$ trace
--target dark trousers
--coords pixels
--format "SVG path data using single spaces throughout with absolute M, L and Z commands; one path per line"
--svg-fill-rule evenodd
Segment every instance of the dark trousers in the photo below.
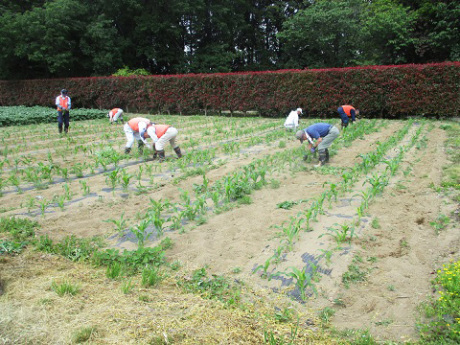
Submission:
M 66 134 L 68 131 L 70 119 L 70 116 L 69 111 L 58 111 L 58 123 L 59 133 L 62 133 L 63 125 L 64 123 L 64 128 Z

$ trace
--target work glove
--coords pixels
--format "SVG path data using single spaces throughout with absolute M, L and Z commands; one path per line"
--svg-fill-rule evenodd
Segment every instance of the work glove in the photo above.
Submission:
M 313 155 L 315 152 L 315 147 L 312 147 L 310 150 L 310 151 Z

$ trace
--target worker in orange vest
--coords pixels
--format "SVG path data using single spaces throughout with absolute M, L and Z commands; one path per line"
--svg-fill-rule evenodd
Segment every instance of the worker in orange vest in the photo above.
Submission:
M 59 133 L 62 133 L 63 125 L 64 123 L 64 129 L 65 133 L 68 133 L 69 129 L 70 115 L 69 111 L 71 108 L 71 100 L 69 96 L 68 95 L 68 90 L 66 89 L 62 89 L 60 95 L 56 97 L 56 99 L 55 103 L 57 107 L 58 117 L 58 125 Z
M 183 157 L 182 156 L 181 149 L 176 143 L 176 138 L 178 133 L 177 129 L 169 125 L 151 124 L 153 125 L 148 126 L 145 134 L 144 138 L 150 137 L 154 143 L 154 150 L 153 159 L 159 158 L 160 163 L 164 161 L 165 155 L 164 147 L 168 141 L 179 158 Z
M 122 122 L 123 120 L 123 110 L 120 108 L 114 108 L 109 112 L 107 116 L 109 117 L 110 123 L 110 124 L 117 123 L 119 118 Z
M 138 147 L 141 154 L 143 153 L 143 147 L 146 142 L 144 135 L 146 133 L 147 127 L 153 125 L 149 119 L 138 117 L 139 118 L 134 118 L 125 123 L 124 127 L 124 131 L 127 139 L 127 142 L 125 148 L 125 154 L 129 154 L 135 138 L 138 142 Z
M 360 115 L 359 114 L 359 110 L 350 105 L 342 105 L 337 110 L 339 114 L 340 115 L 342 128 L 346 128 L 347 127 L 350 119 L 352 123 L 356 120 L 356 116 Z

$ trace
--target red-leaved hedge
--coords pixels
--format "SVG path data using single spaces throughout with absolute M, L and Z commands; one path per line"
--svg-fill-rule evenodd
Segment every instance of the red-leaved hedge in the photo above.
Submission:
M 263 116 L 284 116 L 291 108 L 302 107 L 307 115 L 325 117 L 336 116 L 337 107 L 343 104 L 351 104 L 360 109 L 363 116 L 375 116 L 391 118 L 414 115 L 435 116 L 458 116 L 460 107 L 460 62 L 432 64 L 360 67 L 308 70 L 287 70 L 260 72 L 155 76 L 107 77 L 31 80 L 0 81 L 0 105 L 53 106 L 55 98 L 62 88 L 67 88 L 72 99 L 73 107 L 92 108 L 107 108 L 120 107 L 130 112 L 170 113 L 185 114 L 215 114 L 224 111 L 256 111 Z

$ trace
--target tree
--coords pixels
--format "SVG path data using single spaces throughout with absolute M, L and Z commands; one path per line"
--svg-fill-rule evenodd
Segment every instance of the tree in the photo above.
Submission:
M 338 67 L 354 65 L 361 53 L 362 39 L 362 32 L 360 28 L 360 17 L 362 9 L 362 2 L 358 0 L 339 0 L 337 1 L 323 1 L 317 2 L 305 9 L 298 12 L 284 23 L 283 30 L 277 35 L 283 43 L 282 47 L 284 56 L 283 63 L 285 67 L 296 68 L 305 68 Z
M 376 0 L 363 7 L 362 21 L 363 53 L 363 57 L 358 59 L 358 64 L 369 64 L 378 65 L 406 63 L 410 61 L 410 53 L 414 51 L 416 42 L 413 36 L 413 32 L 416 14 L 408 8 L 396 3 L 391 0 Z

